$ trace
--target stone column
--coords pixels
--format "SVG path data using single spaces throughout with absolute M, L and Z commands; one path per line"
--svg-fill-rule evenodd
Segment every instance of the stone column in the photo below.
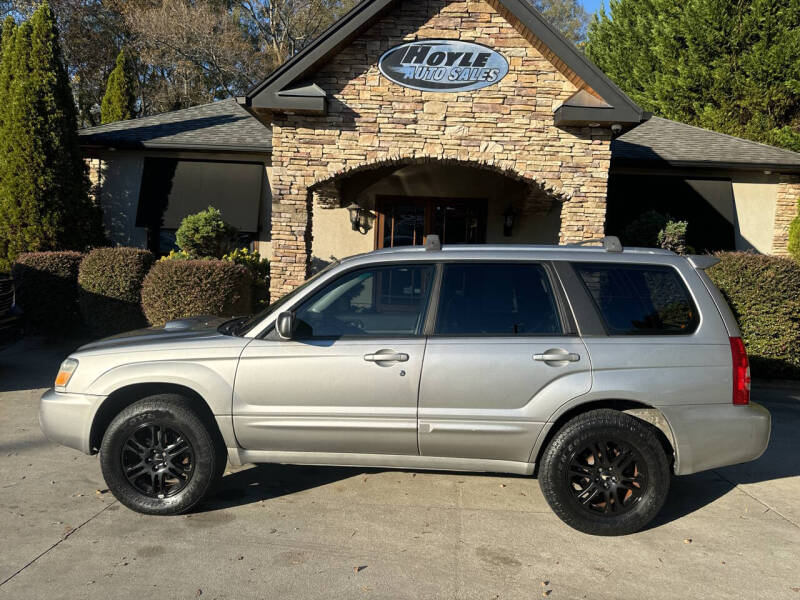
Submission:
M 312 209 L 309 194 L 296 192 L 283 194 L 283 190 L 275 189 L 273 198 L 272 213 L 272 258 L 270 262 L 270 297 L 273 302 L 306 281 L 310 259 L 312 232 Z
M 778 255 L 788 255 L 788 233 L 790 224 L 797 214 L 798 200 L 800 200 L 800 177 L 792 176 L 780 176 L 776 200 L 775 211 L 772 253 Z

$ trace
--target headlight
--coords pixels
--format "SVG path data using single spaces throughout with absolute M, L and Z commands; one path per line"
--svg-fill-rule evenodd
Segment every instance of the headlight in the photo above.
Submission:
M 62 362 L 55 380 L 55 387 L 56 391 L 65 391 L 67 385 L 78 366 L 79 362 L 75 359 L 69 358 Z

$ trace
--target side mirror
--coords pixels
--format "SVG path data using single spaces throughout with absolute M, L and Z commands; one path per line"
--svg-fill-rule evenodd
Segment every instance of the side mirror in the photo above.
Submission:
M 295 315 L 291 312 L 284 312 L 278 315 L 276 323 L 276 329 L 279 336 L 283 339 L 288 340 L 292 339 L 295 322 Z

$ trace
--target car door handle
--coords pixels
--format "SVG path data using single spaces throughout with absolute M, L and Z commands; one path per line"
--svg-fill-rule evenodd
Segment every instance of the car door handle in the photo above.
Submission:
M 532 357 L 534 361 L 545 362 L 578 362 L 580 359 L 580 355 L 573 353 L 565 353 L 550 352 L 542 354 L 536 354 Z
M 405 362 L 409 360 L 409 355 L 405 353 L 376 353 L 374 354 L 367 354 L 363 357 L 365 361 L 370 362 Z

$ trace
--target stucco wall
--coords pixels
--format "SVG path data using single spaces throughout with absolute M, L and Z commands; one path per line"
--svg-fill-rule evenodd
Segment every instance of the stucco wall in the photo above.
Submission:
M 325 65 L 312 79 L 328 94 L 329 114 L 323 117 L 276 114 L 272 122 L 273 142 L 272 295 L 277 298 L 305 280 L 310 262 L 312 239 L 319 240 L 309 215 L 312 209 L 310 187 L 361 166 L 406 158 L 456 160 L 508 170 L 552 190 L 564 199 L 560 240 L 565 242 L 601 236 L 603 231 L 610 152 L 610 130 L 603 128 L 563 129 L 554 126 L 553 111 L 576 91 L 576 85 L 544 56 L 525 36 L 530 34 L 510 15 L 500 13 L 493 0 L 464 2 L 421 0 L 401 3 Z M 509 60 L 510 72 L 500 83 L 472 92 L 450 94 L 423 92 L 399 86 L 381 76 L 377 66 L 380 55 L 391 47 L 416 39 L 460 39 L 481 43 L 502 53 Z
M 741 175 L 732 179 L 735 207 L 735 220 L 736 250 L 754 250 L 760 253 L 768 254 L 772 252 L 773 235 L 775 219 L 775 212 L 778 187 L 777 177 L 765 175 L 755 175 L 751 176 Z

